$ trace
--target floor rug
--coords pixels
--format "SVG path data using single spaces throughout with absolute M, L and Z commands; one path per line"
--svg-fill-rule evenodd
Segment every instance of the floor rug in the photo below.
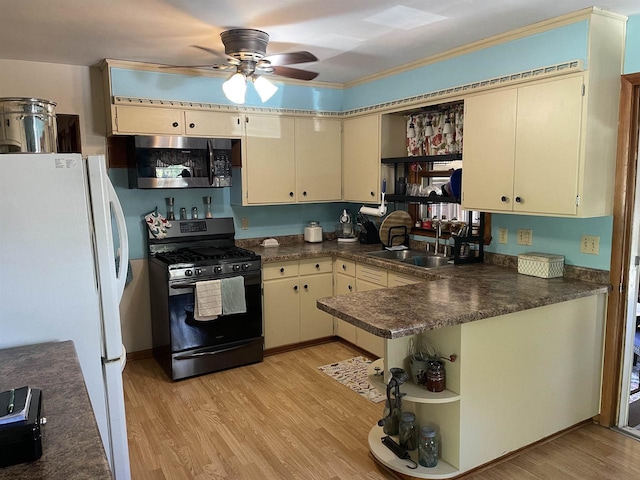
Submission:
M 372 362 L 364 357 L 360 356 L 325 366 L 317 367 L 323 372 L 347 387 L 375 403 L 381 402 L 385 400 L 385 396 L 368 382 L 367 369 Z

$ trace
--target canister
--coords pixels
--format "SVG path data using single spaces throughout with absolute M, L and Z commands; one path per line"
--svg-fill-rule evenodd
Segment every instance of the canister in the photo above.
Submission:
M 304 241 L 312 243 L 319 243 L 323 241 L 323 231 L 318 221 L 309 221 L 307 225 L 304 230 Z

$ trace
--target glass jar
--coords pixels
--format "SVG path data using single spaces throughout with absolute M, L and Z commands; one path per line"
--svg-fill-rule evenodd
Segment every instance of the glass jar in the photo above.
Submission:
M 425 426 L 420 429 L 420 435 L 418 444 L 419 454 L 419 464 L 422 466 L 431 468 L 437 466 L 438 460 L 438 448 L 436 432 L 432 427 Z
M 383 413 L 383 432 L 387 435 L 399 435 L 399 416 L 397 407 L 391 408 L 388 401 L 385 401 L 385 407 Z
M 409 451 L 415 451 L 418 447 L 419 432 L 415 414 L 411 412 L 402 412 L 399 428 L 399 443 L 401 447 Z
M 174 206 L 174 197 L 166 197 L 167 211 L 167 220 L 171 221 L 175 221 Z
M 428 391 L 433 392 L 441 392 L 445 390 L 446 384 L 445 375 L 445 371 L 444 366 L 442 362 L 438 360 L 433 360 L 429 362 L 429 366 L 426 373 L 426 381 L 425 385 Z
M 213 218 L 211 210 L 211 196 L 204 196 L 203 199 L 205 214 L 205 218 Z

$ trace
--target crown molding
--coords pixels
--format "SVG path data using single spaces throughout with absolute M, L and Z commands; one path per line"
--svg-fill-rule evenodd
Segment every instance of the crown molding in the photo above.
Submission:
M 539 22 L 507 32 L 499 34 L 429 57 L 352 81 L 344 83 L 344 88 L 349 88 L 405 72 L 436 63 L 518 39 L 523 38 L 584 20 L 589 20 L 593 14 L 604 15 L 622 19 L 627 18 L 595 7 L 590 7 L 581 10 Z

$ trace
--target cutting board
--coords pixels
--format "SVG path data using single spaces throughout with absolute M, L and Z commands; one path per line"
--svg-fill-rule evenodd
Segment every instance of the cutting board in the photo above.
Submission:
M 412 227 L 412 220 L 410 215 L 404 211 L 394 211 L 385 218 L 380 225 L 379 234 L 381 242 L 386 246 L 395 246 L 403 244 L 405 231 L 403 228 L 393 228 L 396 227 L 406 227 L 406 235 L 409 235 Z M 391 245 L 390 244 L 390 233 L 393 238 Z

